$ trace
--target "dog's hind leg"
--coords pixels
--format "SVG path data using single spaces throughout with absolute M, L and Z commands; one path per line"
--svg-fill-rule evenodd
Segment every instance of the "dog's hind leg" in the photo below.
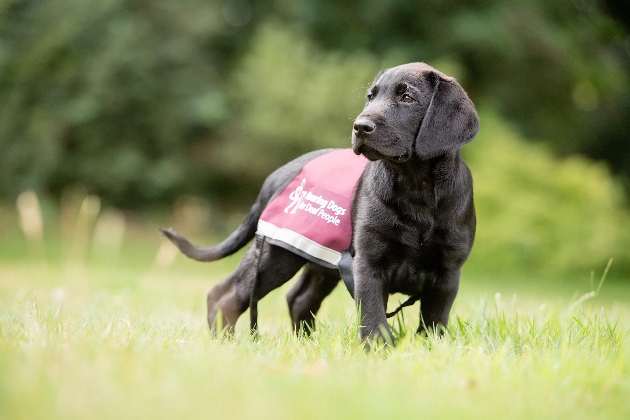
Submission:
M 339 282 L 340 278 L 339 271 L 335 269 L 326 268 L 313 263 L 307 263 L 300 277 L 297 282 L 287 295 L 287 300 L 294 330 L 297 334 L 301 331 L 308 334 L 315 328 L 315 315 L 321 306 L 322 301 L 331 293 Z
M 251 290 L 256 274 L 255 244 L 252 244 L 235 270 L 223 281 L 211 289 L 207 296 L 207 316 L 209 327 L 213 330 L 220 326 L 232 331 L 239 317 L 246 311 L 249 306 Z M 265 243 L 260 257 L 260 261 L 258 265 L 259 273 L 257 292 L 257 298 L 260 299 L 271 291 L 291 279 L 304 264 L 306 260 L 298 255 L 279 247 Z M 217 317 L 220 310 L 222 317 L 219 324 Z

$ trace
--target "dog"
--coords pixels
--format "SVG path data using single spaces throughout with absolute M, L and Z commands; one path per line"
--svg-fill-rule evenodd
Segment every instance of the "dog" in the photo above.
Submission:
M 430 330 L 440 331 L 447 326 L 449 314 L 459 287 L 461 269 L 472 248 L 476 227 L 472 176 L 461 155 L 460 148 L 475 137 L 479 129 L 479 121 L 474 105 L 457 81 L 424 63 L 410 63 L 379 72 L 368 91 L 364 109 L 353 122 L 352 151 L 368 160 L 357 181 L 351 205 L 351 237 L 348 249 L 352 279 L 349 287 L 359 310 L 360 327 L 359 334 L 362 340 L 379 339 L 394 342 L 387 320 L 386 306 L 389 294 L 400 293 L 411 296 L 409 303 L 420 300 L 421 321 L 417 331 L 421 333 Z M 294 330 L 308 332 L 315 328 L 315 316 L 323 301 L 340 281 L 340 272 L 333 266 L 325 264 L 258 236 L 234 271 L 227 278 L 210 290 L 207 297 L 208 321 L 211 329 L 217 326 L 217 313 L 221 313 L 221 325 L 231 328 L 250 305 L 290 279 L 303 267 L 302 273 L 286 297 Z M 255 238 L 260 217 L 266 207 L 307 164 L 332 151 L 320 150 L 303 155 L 274 171 L 264 182 L 259 195 L 240 226 L 219 245 L 198 248 L 169 228 L 162 231 L 186 256 L 199 261 L 213 261 L 234 253 Z

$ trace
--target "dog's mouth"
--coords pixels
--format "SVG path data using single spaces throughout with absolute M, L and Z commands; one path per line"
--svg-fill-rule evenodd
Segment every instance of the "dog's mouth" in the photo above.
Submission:
M 407 161 L 411 157 L 408 153 L 392 156 L 386 155 L 380 152 L 375 149 L 364 144 L 360 144 L 357 148 L 353 148 L 356 155 L 363 154 L 369 161 L 386 160 L 391 161 L 397 163 L 402 163 Z

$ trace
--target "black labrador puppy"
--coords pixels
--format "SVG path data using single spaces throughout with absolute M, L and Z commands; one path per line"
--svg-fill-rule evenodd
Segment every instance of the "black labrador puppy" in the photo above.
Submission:
M 360 311 L 362 340 L 379 336 L 391 342 L 392 338 L 386 319 L 386 306 L 389 294 L 402 293 L 420 299 L 421 323 L 418 331 L 447 325 L 448 316 L 458 290 L 461 268 L 468 256 L 474 240 L 476 221 L 473 200 L 472 177 L 460 154 L 460 147 L 473 139 L 479 130 L 479 121 L 473 104 L 456 80 L 423 63 L 411 63 L 386 70 L 378 74 L 368 92 L 366 106 L 353 123 L 352 148 L 356 154 L 362 154 L 370 160 L 357 185 L 353 201 L 351 253 L 353 257 L 354 297 Z M 233 327 L 239 317 L 249 307 L 252 285 L 257 282 L 257 296 L 261 298 L 290 279 L 304 266 L 302 274 L 287 296 L 291 318 L 295 328 L 314 328 L 314 318 L 324 298 L 331 293 L 341 278 L 338 271 L 314 263 L 279 246 L 264 242 L 257 256 L 255 244 L 251 246 L 234 272 L 208 293 L 208 323 L 213 329 L 220 309 L 222 326 Z M 329 151 L 323 150 L 303 155 L 272 173 L 265 181 L 257 199 L 239 228 L 220 244 L 206 248 L 197 247 L 171 230 L 162 231 L 186 256 L 201 261 L 213 261 L 231 254 L 244 246 L 255 236 L 258 219 L 270 199 L 311 160 Z

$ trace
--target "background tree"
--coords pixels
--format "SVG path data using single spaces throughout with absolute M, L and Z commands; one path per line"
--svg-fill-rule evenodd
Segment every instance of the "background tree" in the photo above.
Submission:
M 347 91 L 329 88 L 328 93 L 311 92 L 294 100 L 273 73 L 291 72 L 301 63 L 281 62 L 259 80 L 243 81 L 243 70 L 257 59 L 252 52 L 266 38 L 269 21 L 284 27 L 306 43 L 277 43 L 286 56 L 301 45 L 309 44 L 310 66 L 327 68 L 330 74 L 317 83 L 335 79 L 337 86 L 359 81 L 352 89 L 369 82 L 367 74 L 380 66 L 418 60 L 430 62 L 457 76 L 478 104 L 492 104 L 528 138 L 546 142 L 559 154 L 582 153 L 607 160 L 618 174 L 630 171 L 630 80 L 630 39 L 626 30 L 604 11 L 623 18 L 623 3 L 608 1 L 606 6 L 594 0 L 521 2 L 490 0 L 472 3 L 464 1 L 343 0 L 238 0 L 216 1 L 190 0 L 103 0 L 98 2 L 7 0 L 0 3 L 0 177 L 0 195 L 13 196 L 29 186 L 56 195 L 66 184 L 80 180 L 90 189 L 122 207 L 132 207 L 170 201 L 183 191 L 223 196 L 259 182 L 269 167 L 257 165 L 238 177 L 229 168 L 209 169 L 196 157 L 231 138 L 246 136 L 249 143 L 261 145 L 272 140 L 284 160 L 312 146 L 339 145 L 349 130 L 341 125 L 359 111 L 359 93 L 350 106 Z M 271 106 L 248 107 L 246 98 L 271 85 L 265 94 Z M 250 130 L 254 119 L 266 119 L 267 128 L 258 133 L 240 129 L 243 118 Z M 261 159 L 276 163 L 277 152 L 255 147 Z M 309 72 L 324 74 L 322 69 L 301 68 L 307 85 Z M 284 108 L 295 111 L 291 122 L 281 120 Z M 294 89 L 313 89 L 302 84 Z

